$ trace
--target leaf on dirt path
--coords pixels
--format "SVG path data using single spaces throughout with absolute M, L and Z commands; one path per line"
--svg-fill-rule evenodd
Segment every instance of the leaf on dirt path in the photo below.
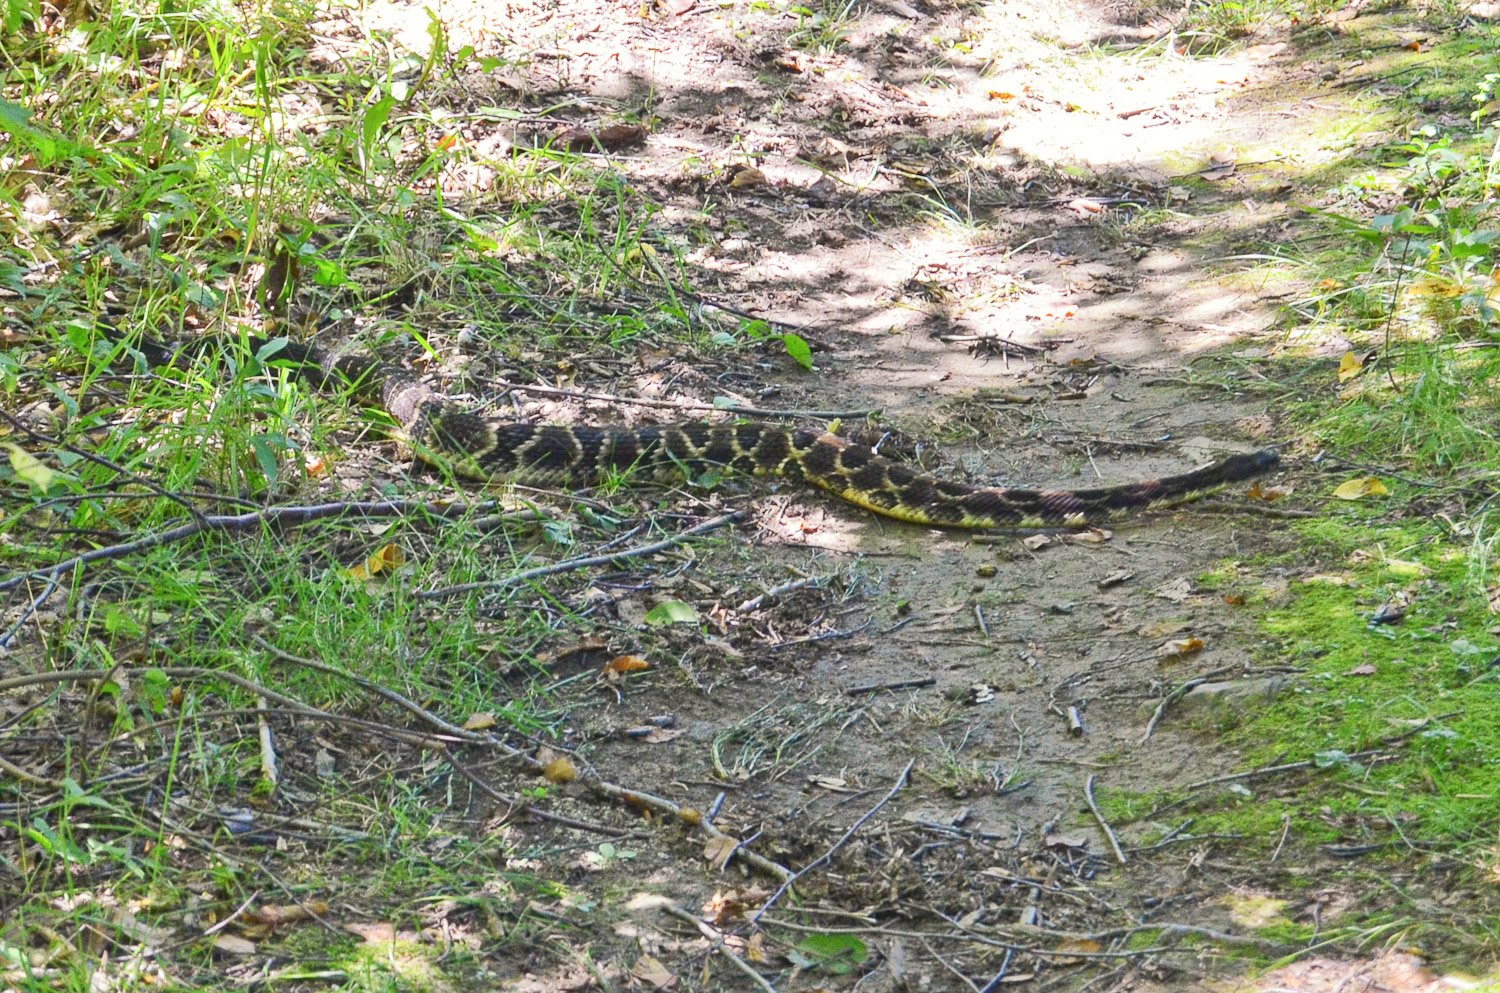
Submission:
M 675 600 L 667 600 L 659 603 L 648 611 L 644 618 L 644 622 L 649 625 L 666 625 L 684 623 L 694 623 L 698 622 L 698 616 L 693 607 L 683 601 Z
M 380 575 L 388 575 L 405 563 L 405 555 L 403 549 L 397 544 L 393 542 L 383 546 L 361 563 L 346 570 L 346 575 L 357 580 L 368 581 Z
M 809 934 L 793 949 L 787 951 L 787 957 L 793 964 L 807 969 L 820 968 L 837 975 L 845 975 L 867 960 L 869 951 L 865 943 L 852 934 L 822 934 Z
M 1411 297 L 1446 299 L 1459 296 L 1463 291 L 1463 285 L 1453 280 L 1440 276 L 1429 274 L 1419 278 L 1408 288 L 1407 292 Z
M 253 955 L 258 948 L 255 943 L 245 938 L 232 934 L 221 932 L 214 936 L 213 945 L 214 950 L 229 955 Z
M 1089 845 L 1089 839 L 1087 835 L 1081 834 L 1066 834 L 1053 831 L 1049 831 L 1044 837 L 1044 846 L 1055 848 L 1078 849 L 1087 849 Z
M 1338 381 L 1342 383 L 1360 374 L 1365 364 L 1364 360 L 1353 351 L 1353 349 L 1345 352 L 1341 359 L 1338 371 Z
M 788 355 L 804 369 L 811 371 L 813 367 L 812 352 L 810 344 L 803 338 L 795 333 L 787 332 L 781 336 Z
M 1101 589 L 1108 589 L 1125 583 L 1129 581 L 1134 577 L 1134 573 L 1126 569 L 1119 569 L 1097 581 L 1096 585 Z
M 537 751 L 536 759 L 541 765 L 541 773 L 548 781 L 558 784 L 570 783 L 576 780 L 578 775 L 576 766 L 569 757 L 547 748 L 542 748 Z
M 847 780 L 841 777 L 833 776 L 809 776 L 807 782 L 812 786 L 836 792 L 857 792 L 849 787 Z
M 631 970 L 632 977 L 645 983 L 657 989 L 666 989 L 675 985 L 678 981 L 677 975 L 669 970 L 665 965 L 653 956 L 643 953 Z
M 1210 166 L 1202 172 L 1202 179 L 1211 182 L 1220 182 L 1234 175 L 1236 170 L 1236 164 L 1234 160 L 1215 157 L 1210 160 Z
M 1022 545 L 1031 551 L 1037 551 L 1050 545 L 1053 543 L 1052 536 L 1045 534 L 1036 534 L 1028 537 L 1022 540 Z
M 741 166 L 736 168 L 731 177 L 729 183 L 730 189 L 741 189 L 763 187 L 768 183 L 766 176 L 760 169 L 752 166 Z
M 648 670 L 652 667 L 647 659 L 636 655 L 621 655 L 613 658 L 605 664 L 601 672 L 601 677 L 607 681 L 612 682 L 618 681 L 630 673 Z
M 463 725 L 464 730 L 477 731 L 485 730 L 495 727 L 498 722 L 496 716 L 489 712 L 476 712 L 469 716 Z
M 1369 496 L 1381 496 L 1386 495 L 1390 492 L 1380 479 L 1376 477 L 1359 477 L 1342 482 L 1332 493 L 1335 498 L 1348 501 L 1357 501 Z
M 1205 640 L 1194 636 L 1166 641 L 1154 650 L 1154 657 L 1162 661 L 1181 659 L 1202 651 L 1205 646 Z
M 1291 495 L 1295 490 L 1295 486 L 1289 483 L 1283 484 L 1267 484 L 1258 481 L 1250 486 L 1246 493 L 1246 498 L 1253 501 L 1272 503 Z
M 1016 94 L 1008 91 L 990 90 L 987 93 L 987 99 L 994 100 L 1009 101 L 1016 98 Z
M 743 919 L 751 908 L 757 907 L 770 895 L 768 891 L 759 887 L 738 886 L 728 891 L 717 890 L 702 908 L 705 917 L 717 927 L 723 927 L 735 920 Z
M 716 835 L 709 838 L 705 843 L 703 850 L 703 858 L 715 869 L 722 869 L 727 863 L 739 846 L 739 842 L 734 838 L 724 835 Z
M 1069 535 L 1071 541 L 1081 544 L 1102 544 L 1111 541 L 1113 537 L 1113 532 L 1107 529 L 1096 527 L 1090 527 Z

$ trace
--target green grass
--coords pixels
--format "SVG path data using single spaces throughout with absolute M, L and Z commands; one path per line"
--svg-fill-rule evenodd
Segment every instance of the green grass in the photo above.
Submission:
M 486 67 L 472 52 L 452 52 L 435 21 L 429 49 L 385 61 L 383 39 L 344 61 L 314 55 L 321 19 L 343 17 L 343 7 L 112 4 L 109 19 L 46 35 L 32 28 L 41 11 L 15 0 L 1 8 L 0 123 L 22 182 L 0 184 L 0 280 L 21 346 L 0 351 L 2 405 L 55 444 L 5 423 L 0 438 L 35 453 L 59 475 L 44 480 L 23 463 L 1 460 L 0 566 L 7 575 L 214 513 L 341 499 L 423 498 L 365 414 L 311 392 L 269 352 L 232 346 L 248 334 L 297 333 L 305 311 L 348 323 L 365 344 L 451 355 L 459 338 L 527 377 L 580 355 L 655 346 L 737 349 L 754 345 L 754 334 L 694 318 L 675 293 L 674 251 L 654 229 L 656 205 L 599 162 L 543 145 L 491 158 L 455 137 L 454 121 L 428 112 L 461 70 Z M 0 972 L 18 971 L 20 989 L 88 989 L 98 958 L 67 946 L 88 933 L 128 950 L 142 941 L 118 908 L 171 934 L 202 934 L 242 905 L 353 899 L 401 929 L 417 929 L 434 901 L 451 897 L 524 958 L 544 933 L 524 909 L 531 897 L 566 898 L 559 883 L 507 867 L 532 855 L 507 833 L 457 829 L 464 783 L 438 758 L 344 723 L 291 718 L 273 701 L 266 717 L 286 765 L 273 785 L 263 765 L 256 692 L 215 675 L 235 676 L 348 719 L 400 730 L 414 720 L 350 679 L 305 667 L 267 650 L 317 660 L 393 690 L 455 725 L 484 713 L 521 738 L 552 739 L 567 715 L 546 687 L 559 681 L 538 661 L 545 648 L 577 628 L 580 576 L 564 577 L 508 605 L 494 592 L 434 602 L 418 591 L 486 579 L 621 535 L 607 508 L 590 514 L 483 529 L 479 512 L 454 519 L 423 512 L 202 535 L 61 577 L 70 594 L 28 659 L 32 667 L 108 674 L 73 684 L 47 685 L 10 735 L 47 745 L 46 783 L 0 791 L 0 831 L 24 858 L 0 878 L 5 917 L 24 922 L 0 933 Z M 438 966 L 431 946 L 397 956 L 311 925 L 258 935 L 340 989 L 437 987 L 474 964 L 466 951 Z M 200 988 L 222 982 L 222 958 L 201 938 L 168 959 L 161 988 Z M 163 370 L 133 361 L 139 336 L 180 341 L 200 334 L 231 342 Z M 347 570 L 391 542 L 406 555 L 396 574 L 356 580 Z M 468 167 L 492 181 L 483 197 L 450 195 L 454 175 Z M 288 814 L 311 821 L 288 839 L 275 825 Z
M 1237 587 L 1262 613 L 1266 642 L 1250 663 L 1299 668 L 1294 688 L 1253 712 L 1217 714 L 1200 728 L 1236 750 L 1243 770 L 1307 761 L 1311 767 L 1206 788 L 1195 794 L 1112 794 L 1104 798 L 1110 817 L 1174 825 L 1191 816 L 1193 834 L 1237 836 L 1263 859 L 1279 853 L 1268 872 L 1291 887 L 1316 863 L 1323 887 L 1374 894 L 1366 908 L 1345 918 L 1319 938 L 1357 944 L 1401 938 L 1465 959 L 1488 960 L 1500 940 L 1491 892 L 1497 860 L 1495 802 L 1500 799 L 1500 735 L 1495 698 L 1500 631 L 1493 496 L 1500 451 L 1494 427 L 1500 409 L 1492 385 L 1500 365 L 1492 291 L 1500 224 L 1492 199 L 1493 118 L 1468 115 L 1492 93 L 1498 69 L 1492 28 L 1485 46 L 1456 41 L 1432 52 L 1432 66 L 1385 113 L 1413 121 L 1403 133 L 1354 135 L 1367 150 L 1301 180 L 1300 196 L 1321 210 L 1298 243 L 1253 245 L 1237 258 L 1261 278 L 1306 287 L 1287 309 L 1279 357 L 1255 364 L 1302 454 L 1320 459 L 1296 474 L 1297 501 L 1317 514 L 1293 525 L 1289 547 L 1258 560 L 1264 586 L 1220 572 L 1205 578 L 1205 587 Z M 1331 496 L 1336 484 L 1366 476 L 1378 477 L 1390 492 L 1347 503 Z M 1327 343 L 1339 340 L 1365 367 L 1340 379 L 1340 356 Z M 1470 902 L 1451 914 L 1422 896 L 1435 888 Z M 1393 37 L 1404 25 L 1386 17 L 1366 42 Z M 1407 610 L 1398 623 L 1378 623 L 1377 610 L 1402 603 Z M 1263 934 L 1305 943 L 1307 934 L 1271 930 Z

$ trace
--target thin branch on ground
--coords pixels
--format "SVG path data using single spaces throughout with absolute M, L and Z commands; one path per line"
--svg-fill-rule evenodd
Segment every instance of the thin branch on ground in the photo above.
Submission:
M 1089 808 L 1107 839 L 1118 862 L 1122 865 L 1128 864 L 1128 858 L 1122 849 L 1114 832 L 1103 815 L 1096 802 L 1093 792 L 1095 777 L 1092 773 L 1087 778 L 1085 786 L 1085 798 Z
M 49 566 L 14 575 L 0 581 L 0 592 L 5 592 L 33 579 L 51 579 L 100 561 L 115 559 L 176 542 L 207 532 L 231 532 L 308 523 L 320 520 L 350 516 L 369 518 L 398 517 L 421 512 L 452 521 L 472 512 L 483 512 L 499 506 L 498 500 L 469 505 L 452 505 L 416 500 L 362 502 L 340 501 L 321 504 L 271 507 L 243 514 L 225 515 L 203 515 L 191 523 L 150 534 L 119 544 L 93 549 Z M 525 511 L 514 516 L 517 522 L 537 519 L 535 512 Z
M 672 902 L 667 902 L 662 905 L 663 911 L 695 926 L 711 943 L 711 949 L 720 953 L 739 971 L 752 981 L 760 989 L 769 993 L 776 993 L 774 986 L 727 946 L 724 933 L 713 927 L 686 909 Z
M 687 530 L 662 540 L 645 545 L 602 554 L 577 557 L 530 569 L 492 580 L 479 581 L 417 592 L 416 596 L 421 599 L 437 599 L 474 591 L 501 589 L 542 577 L 599 565 L 604 565 L 652 554 L 671 548 L 690 538 L 704 534 L 742 520 L 745 516 L 743 511 L 733 511 L 701 523 Z
M 853 838 L 860 828 L 893 799 L 905 786 L 915 763 L 915 758 L 909 760 L 888 792 L 872 807 L 867 811 L 828 849 L 817 858 L 783 881 L 749 921 L 754 924 L 779 901 L 798 879 L 827 862 L 845 845 Z

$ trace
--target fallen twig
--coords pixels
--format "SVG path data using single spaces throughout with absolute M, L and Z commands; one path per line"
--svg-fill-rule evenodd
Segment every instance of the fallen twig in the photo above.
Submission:
M 416 592 L 420 599 L 435 599 L 483 589 L 497 589 L 515 585 L 537 578 L 594 566 L 607 564 L 655 553 L 677 545 L 685 540 L 742 520 L 745 514 L 740 511 L 733 511 L 699 524 L 683 532 L 657 542 L 618 551 L 563 560 L 549 565 L 526 570 L 492 580 L 480 581 Z
M 1128 863 L 1128 858 L 1122 849 L 1114 832 L 1100 810 L 1093 795 L 1094 775 L 1090 774 L 1087 778 L 1085 786 L 1085 798 L 1088 806 L 1108 841 L 1119 864 L 1124 865 Z
M 916 759 L 910 759 L 888 792 L 872 807 L 861 816 L 833 845 L 817 858 L 784 880 L 749 921 L 754 925 L 792 887 L 796 880 L 829 861 L 841 848 L 851 840 L 861 827 L 896 796 L 906 784 Z
M 752 981 L 759 989 L 772 993 L 776 993 L 774 986 L 727 946 L 724 934 L 681 906 L 671 902 L 664 902 L 662 906 L 663 911 L 693 925 L 707 938 L 711 941 L 711 948 L 721 954 L 739 971 Z
M 242 531 L 268 527 L 301 524 L 331 518 L 354 516 L 371 518 L 399 516 L 419 512 L 451 520 L 475 511 L 486 511 L 500 505 L 497 500 L 468 505 L 452 505 L 414 500 L 358 502 L 343 501 L 320 504 L 271 507 L 243 514 L 223 515 L 201 515 L 192 522 L 122 543 L 93 549 L 49 566 L 17 574 L 0 581 L 0 592 L 5 592 L 33 579 L 50 579 L 99 561 L 113 559 L 184 540 L 198 534 L 213 531 Z M 534 519 L 533 512 L 521 512 L 514 518 L 518 521 Z
M 935 677 L 921 677 L 852 687 L 845 691 L 846 695 L 855 696 L 889 690 L 929 687 L 935 685 L 937 681 Z

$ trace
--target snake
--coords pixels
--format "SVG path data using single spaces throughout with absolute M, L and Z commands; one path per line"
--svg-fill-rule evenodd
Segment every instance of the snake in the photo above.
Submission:
M 630 427 L 542 424 L 486 416 L 431 388 L 417 375 L 368 353 L 331 350 L 282 338 L 269 342 L 252 338 L 250 347 L 292 366 L 319 388 L 344 390 L 387 411 L 417 458 L 457 477 L 551 488 L 587 486 L 614 479 L 678 482 L 716 471 L 778 477 L 811 485 L 875 514 L 912 524 L 968 530 L 1090 527 L 1130 514 L 1175 506 L 1274 470 L 1281 458 L 1271 449 L 1232 455 L 1188 472 L 1115 485 L 1070 489 L 977 485 L 936 476 L 888 458 L 830 431 L 761 420 L 707 421 Z

